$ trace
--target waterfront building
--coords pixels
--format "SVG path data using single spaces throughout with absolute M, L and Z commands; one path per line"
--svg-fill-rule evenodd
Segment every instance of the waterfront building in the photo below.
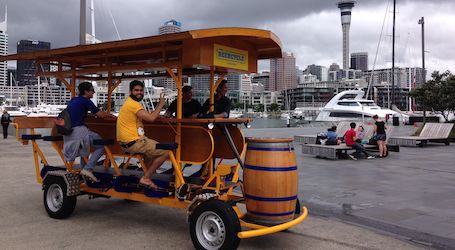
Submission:
M 38 84 L 38 80 L 35 75 L 36 71 L 36 66 L 35 61 L 31 60 L 17 60 L 17 81 L 19 86 L 35 85 Z M 51 44 L 49 42 L 30 40 L 20 40 L 17 44 L 17 53 L 34 52 L 44 50 L 48 50 L 51 48 Z M 47 64 L 42 65 L 44 71 L 49 71 L 51 65 Z M 46 77 L 41 77 L 40 79 L 42 83 L 46 82 Z
M 327 81 L 328 79 L 328 70 L 326 67 L 319 65 L 311 64 L 313 65 L 308 65 L 306 70 L 304 71 L 308 74 L 315 75 L 319 81 Z
M 368 70 L 368 53 L 366 52 L 359 52 L 355 53 L 351 53 L 351 64 L 350 69 L 359 70 L 363 71 L 364 72 Z
M 403 68 L 397 67 L 395 69 L 395 86 L 398 88 L 412 88 L 419 87 L 423 82 L 423 72 L 422 68 L 416 67 L 407 67 Z M 380 85 L 384 83 L 391 83 L 392 79 L 392 68 L 386 68 L 384 69 L 375 69 L 374 71 L 370 70 L 363 73 L 363 76 L 369 84 L 371 79 L 372 86 Z
M 163 25 L 159 27 L 159 35 L 166 34 L 181 32 L 181 26 L 182 26 L 181 22 L 180 22 L 173 19 L 172 20 L 166 21 Z
M 7 23 L 7 10 L 5 6 L 5 14 L 4 21 L 0 23 L 0 55 L 7 55 L 8 53 L 8 44 Z M 8 79 L 8 74 L 7 61 L 2 61 L 4 62 L 0 62 L 0 86 L 8 85 L 9 84 Z
M 260 84 L 264 86 L 264 90 L 270 91 L 270 82 L 269 80 L 270 76 L 269 72 L 265 71 L 261 73 L 254 74 L 250 75 L 252 76 L 252 80 L 251 80 L 253 84 L 258 83 L 256 84 Z
M 278 91 L 295 88 L 297 84 L 297 80 L 295 68 L 296 68 L 296 60 L 293 54 L 288 54 L 290 53 L 283 52 L 282 58 L 276 58 L 270 60 L 270 76 L 269 81 L 270 83 L 268 91 Z

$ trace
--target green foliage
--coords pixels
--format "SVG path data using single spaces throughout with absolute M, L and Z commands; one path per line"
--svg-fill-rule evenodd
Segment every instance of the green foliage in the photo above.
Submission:
M 257 105 L 254 106 L 254 111 L 257 112 L 263 112 L 264 110 L 264 106 L 261 104 Z
M 415 98 L 417 103 L 427 110 L 429 109 L 444 116 L 445 120 L 448 121 L 448 113 L 455 110 L 455 76 L 448 71 L 441 73 L 435 71 L 432 75 L 432 80 L 428 81 L 420 87 L 414 90 L 409 93 L 410 96 Z
M 280 106 L 276 103 L 272 103 L 269 107 L 269 110 L 273 112 L 279 111 L 280 110 Z

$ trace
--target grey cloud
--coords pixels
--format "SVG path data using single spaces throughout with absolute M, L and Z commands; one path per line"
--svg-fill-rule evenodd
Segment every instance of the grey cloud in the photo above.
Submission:
M 122 39 L 155 35 L 159 27 L 164 21 L 174 18 L 182 22 L 184 30 L 217 27 L 239 26 L 271 29 L 280 37 L 285 50 L 296 53 L 298 63 L 302 66 L 313 63 L 322 63 L 341 62 L 341 26 L 335 0 L 287 0 L 283 1 L 269 0 L 202 0 L 198 1 L 182 0 L 155 1 L 135 0 L 95 0 L 97 37 L 105 41 L 118 39 L 108 9 L 112 12 Z M 79 20 L 79 0 L 47 0 L 43 1 L 29 0 L 0 0 L 0 13 L 3 13 L 3 6 L 8 3 L 8 33 L 10 37 L 10 53 L 16 53 L 15 43 L 21 39 L 30 39 L 50 41 L 53 48 L 78 44 Z M 357 0 L 357 4 L 353 12 L 353 22 L 351 28 L 351 51 L 368 51 L 372 63 L 386 1 L 368 0 Z M 428 20 L 428 28 L 432 28 L 432 20 L 442 13 L 455 13 L 455 3 L 451 0 L 417 1 L 399 0 L 398 5 L 406 25 L 402 25 L 401 36 L 405 38 L 408 27 L 416 38 L 409 42 L 409 46 L 419 47 L 417 18 L 424 14 Z M 428 31 L 428 49 L 434 61 L 451 64 L 450 59 L 455 57 L 452 52 L 446 53 L 451 50 L 450 39 L 440 39 L 441 30 L 449 37 L 454 32 L 451 26 L 434 28 Z M 356 14 L 368 11 L 377 19 L 360 20 Z M 388 53 L 382 52 L 380 60 L 387 64 Z M 300 24 L 300 20 L 312 20 L 310 24 Z M 368 23 L 371 27 L 363 24 Z

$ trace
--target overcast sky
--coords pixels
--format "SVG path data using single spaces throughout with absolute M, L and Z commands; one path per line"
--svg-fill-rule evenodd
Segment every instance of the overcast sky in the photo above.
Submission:
M 342 66 L 342 36 L 340 15 L 336 0 L 220 0 L 95 0 L 96 35 L 99 40 L 107 41 L 119 39 L 111 15 L 115 21 L 121 39 L 148 36 L 157 34 L 159 26 L 167 20 L 175 19 L 181 22 L 184 30 L 219 27 L 251 27 L 271 30 L 281 39 L 284 51 L 294 53 L 297 59 L 297 65 L 303 69 L 311 63 L 327 66 L 334 62 Z M 455 71 L 455 1 L 451 0 L 413 1 L 397 0 L 397 27 L 396 60 L 397 66 L 421 66 L 421 26 L 417 24 L 420 17 L 425 16 L 426 67 L 430 70 L 448 70 Z M 16 53 L 16 42 L 23 39 L 50 41 L 53 48 L 77 45 L 79 38 L 79 0 L 0 0 L 0 13 L 4 13 L 5 5 L 8 6 L 9 53 Z M 385 14 L 386 20 L 377 59 L 376 68 L 391 66 L 392 0 L 358 0 L 352 11 L 350 52 L 369 52 L 369 67 L 372 68 Z M 262 62 L 260 67 L 266 70 L 268 62 Z M 90 23 L 86 25 L 89 32 Z

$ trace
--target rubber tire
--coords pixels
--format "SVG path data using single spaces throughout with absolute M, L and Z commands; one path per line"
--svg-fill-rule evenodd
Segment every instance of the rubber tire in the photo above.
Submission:
M 201 250 L 206 250 L 199 242 L 196 233 L 196 224 L 197 220 L 202 213 L 206 211 L 210 211 L 216 213 L 222 220 L 225 226 L 226 230 L 225 240 L 223 244 L 219 249 L 225 250 L 236 249 L 240 243 L 240 239 L 237 235 L 241 230 L 240 222 L 235 212 L 230 205 L 224 202 L 218 200 L 212 199 L 204 202 L 195 208 L 189 219 L 190 225 L 190 233 L 193 244 L 196 249 Z
M 300 202 L 298 198 L 297 198 L 296 202 L 295 215 L 296 217 L 302 213 L 301 208 Z
M 44 206 L 48 215 L 52 218 L 59 219 L 64 219 L 70 216 L 73 212 L 75 208 L 77 201 L 77 196 L 66 196 L 67 188 L 66 183 L 62 177 L 52 176 L 48 176 L 44 181 L 44 187 L 43 198 Z M 49 209 L 47 202 L 47 193 L 49 189 L 52 184 L 57 184 L 62 189 L 63 193 L 63 202 L 62 206 L 58 211 L 54 212 Z

